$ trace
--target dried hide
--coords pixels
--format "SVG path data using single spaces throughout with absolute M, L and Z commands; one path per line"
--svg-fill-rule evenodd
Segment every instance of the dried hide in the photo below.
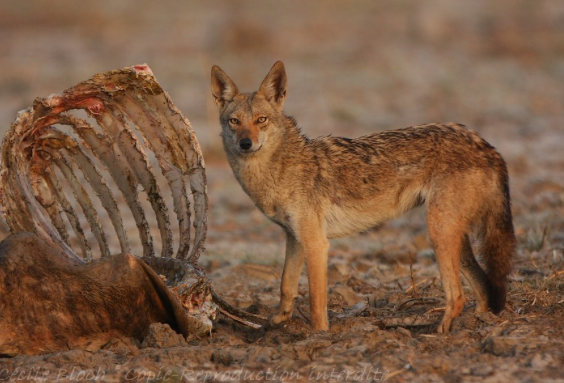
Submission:
M 191 323 L 194 319 L 190 317 L 160 276 L 142 260 L 132 255 L 116 255 L 86 264 L 69 258 L 61 251 L 47 244 L 33 233 L 20 233 L 8 237 L 0 245 L 0 355 L 36 354 L 76 348 L 94 350 L 98 349 L 114 337 L 133 337 L 143 340 L 151 323 L 166 323 L 184 336 L 193 335 Z M 191 266 L 188 271 L 196 281 L 202 278 L 201 274 Z M 207 295 L 204 285 L 199 285 L 201 291 L 193 291 L 191 296 Z

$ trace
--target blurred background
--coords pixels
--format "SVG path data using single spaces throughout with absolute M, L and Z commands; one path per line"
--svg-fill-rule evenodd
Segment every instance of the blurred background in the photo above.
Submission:
M 509 164 L 518 234 L 526 238 L 527 230 L 550 224 L 552 240 L 564 244 L 564 189 L 564 2 L 557 0 L 489 0 L 424 2 L 395 0 L 319 1 L 174 1 L 120 0 L 80 1 L 0 0 L 0 133 L 4 134 L 20 109 L 30 106 L 35 98 L 59 92 L 98 73 L 134 64 L 148 63 L 160 83 L 191 122 L 202 145 L 208 167 L 210 198 L 210 232 L 207 250 L 219 254 L 252 254 L 252 229 L 264 255 L 268 232 L 272 232 L 272 248 L 268 253 L 282 254 L 281 232 L 262 217 L 234 181 L 223 155 L 216 112 L 209 89 L 210 66 L 219 64 L 243 91 L 255 91 L 275 60 L 284 60 L 289 80 L 286 113 L 295 117 L 305 133 L 312 136 L 329 134 L 351 136 L 435 121 L 456 121 L 476 130 L 498 148 Z M 245 240 L 245 250 L 233 246 L 234 242 Z M 232 240 L 221 246 L 224 238 Z

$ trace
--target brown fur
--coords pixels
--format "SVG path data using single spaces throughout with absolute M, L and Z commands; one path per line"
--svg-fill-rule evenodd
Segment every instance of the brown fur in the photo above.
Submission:
M 132 255 L 117 255 L 86 264 L 75 261 L 31 233 L 20 233 L 10 236 L 0 243 L 0 356 L 12 356 L 20 354 L 37 354 L 79 348 L 95 351 L 114 337 L 122 338 L 135 337 L 142 340 L 148 332 L 149 324 L 158 322 L 166 323 L 184 335 L 188 335 L 188 320 L 183 308 L 158 275 L 142 260 Z M 153 267 L 158 267 L 158 261 L 149 259 Z
M 294 119 L 283 114 L 282 107 L 286 94 L 286 77 L 283 64 L 279 61 L 273 67 L 256 93 L 241 93 L 229 77 L 217 66 L 212 67 L 212 93 L 219 108 L 224 147 L 236 178 L 261 211 L 285 230 L 287 238 L 286 257 L 281 287 L 281 300 L 278 314 L 270 318 L 270 324 L 278 324 L 290 317 L 304 259 L 307 263 L 313 330 L 328 330 L 326 302 L 328 238 L 344 236 L 373 227 L 422 204 L 426 204 L 429 235 L 434 247 L 446 296 L 446 310 L 439 328 L 440 333 L 449 332 L 453 320 L 462 311 L 465 301 L 460 279 L 461 270 L 477 295 L 477 311 L 501 311 L 505 303 L 507 279 L 515 243 L 510 206 L 506 163 L 495 149 L 475 133 L 456 123 L 436 123 L 383 132 L 352 139 L 337 137 L 308 138 L 301 134 Z M 467 237 L 475 231 L 481 243 L 481 255 L 486 265 L 485 273 L 476 261 Z M 243 151 L 240 144 L 245 137 L 252 140 L 252 148 Z

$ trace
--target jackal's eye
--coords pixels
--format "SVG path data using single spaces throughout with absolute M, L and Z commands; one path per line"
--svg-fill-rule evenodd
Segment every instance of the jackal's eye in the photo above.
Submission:
M 229 121 L 230 123 L 235 125 L 239 123 L 239 120 L 236 118 L 233 118 L 229 119 Z
M 262 116 L 258 118 L 257 121 L 259 123 L 263 123 L 267 121 L 267 117 Z

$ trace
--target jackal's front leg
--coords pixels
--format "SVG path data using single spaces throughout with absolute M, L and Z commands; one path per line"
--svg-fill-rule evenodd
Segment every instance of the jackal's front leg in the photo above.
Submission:
M 299 278 L 303 267 L 304 255 L 303 247 L 299 245 L 293 233 L 286 231 L 287 240 L 286 245 L 286 254 L 281 284 L 280 305 L 279 303 L 278 313 L 269 318 L 269 325 L 277 325 L 287 320 L 291 317 L 293 309 L 294 301 L 298 293 Z

